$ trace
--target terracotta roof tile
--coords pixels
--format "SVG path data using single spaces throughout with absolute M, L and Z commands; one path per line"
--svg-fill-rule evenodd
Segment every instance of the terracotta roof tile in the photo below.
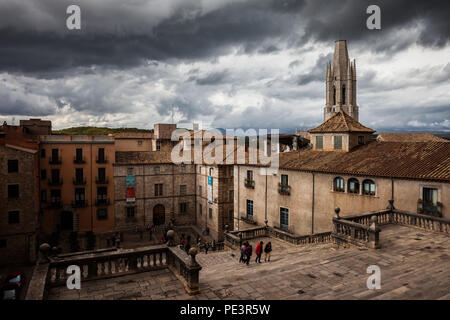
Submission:
M 377 136 L 377 140 L 381 141 L 392 142 L 427 142 L 431 141 L 450 142 L 450 141 L 449 141 L 445 139 L 434 135 L 430 133 L 379 133 Z
M 335 133 L 340 132 L 365 132 L 372 133 L 376 130 L 364 126 L 360 123 L 344 112 L 340 111 L 332 117 L 327 120 L 317 127 L 312 129 L 308 130 L 308 132 L 313 133 L 322 133 L 331 132 Z

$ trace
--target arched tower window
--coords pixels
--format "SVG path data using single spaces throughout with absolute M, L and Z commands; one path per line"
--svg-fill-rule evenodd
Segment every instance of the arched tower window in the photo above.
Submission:
M 333 90 L 333 105 L 336 105 L 336 88 L 334 85 Z
M 346 89 L 344 84 L 342 87 L 342 104 L 346 104 Z

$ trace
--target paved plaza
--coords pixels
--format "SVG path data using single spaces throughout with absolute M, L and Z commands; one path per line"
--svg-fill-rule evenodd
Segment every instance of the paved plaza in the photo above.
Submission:
M 358 248 L 350 248 L 334 249 L 331 244 L 304 246 L 296 246 L 273 238 L 260 238 L 265 242 L 271 240 L 274 251 L 270 262 L 254 263 L 254 253 L 249 266 L 238 263 L 239 255 L 238 250 L 197 255 L 197 259 L 203 268 L 200 273 L 200 294 L 193 296 L 187 295 L 181 283 L 168 269 L 101 280 L 84 282 L 80 291 L 59 287 L 51 289 L 48 299 L 284 299 L 450 299 L 450 239 L 447 235 L 428 232 L 423 230 L 395 225 L 388 225 L 383 227 L 380 235 L 382 248 L 378 250 Z M 381 269 L 381 290 L 367 290 L 366 281 L 369 276 L 366 272 L 368 265 L 378 265 Z M 251 241 L 254 249 L 258 239 Z

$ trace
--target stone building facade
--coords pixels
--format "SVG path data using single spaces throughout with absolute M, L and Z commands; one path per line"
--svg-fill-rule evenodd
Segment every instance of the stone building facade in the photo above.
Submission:
M 38 150 L 7 144 L 1 143 L 3 139 L 0 138 L 0 265 L 8 265 L 34 263 L 36 259 L 37 245 L 36 239 L 39 229 L 39 204 L 38 155 Z

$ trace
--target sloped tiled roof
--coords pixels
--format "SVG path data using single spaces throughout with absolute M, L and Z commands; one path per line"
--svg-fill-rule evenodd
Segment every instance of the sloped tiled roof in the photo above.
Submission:
M 119 132 L 121 133 L 114 134 L 114 138 L 119 139 L 148 139 L 153 137 L 153 132 Z
M 115 156 L 116 164 L 164 164 L 171 163 L 171 156 L 170 152 L 158 151 L 116 151 Z
M 423 142 L 436 141 L 445 142 L 449 141 L 445 139 L 434 135 L 430 133 L 379 133 L 377 136 L 377 140 L 381 141 L 392 142 Z
M 330 152 L 307 150 L 307 151 L 280 153 L 280 168 L 309 171 L 386 177 L 409 178 L 417 179 L 450 181 L 450 143 L 446 142 L 379 142 L 375 141 L 357 148 L 350 152 Z
M 348 132 L 363 132 L 372 133 L 376 130 L 364 126 L 360 123 L 344 112 L 340 111 L 332 117 L 327 120 L 317 127 L 312 129 L 308 130 L 308 132 L 313 133 L 324 133 L 331 132 L 329 133 Z

